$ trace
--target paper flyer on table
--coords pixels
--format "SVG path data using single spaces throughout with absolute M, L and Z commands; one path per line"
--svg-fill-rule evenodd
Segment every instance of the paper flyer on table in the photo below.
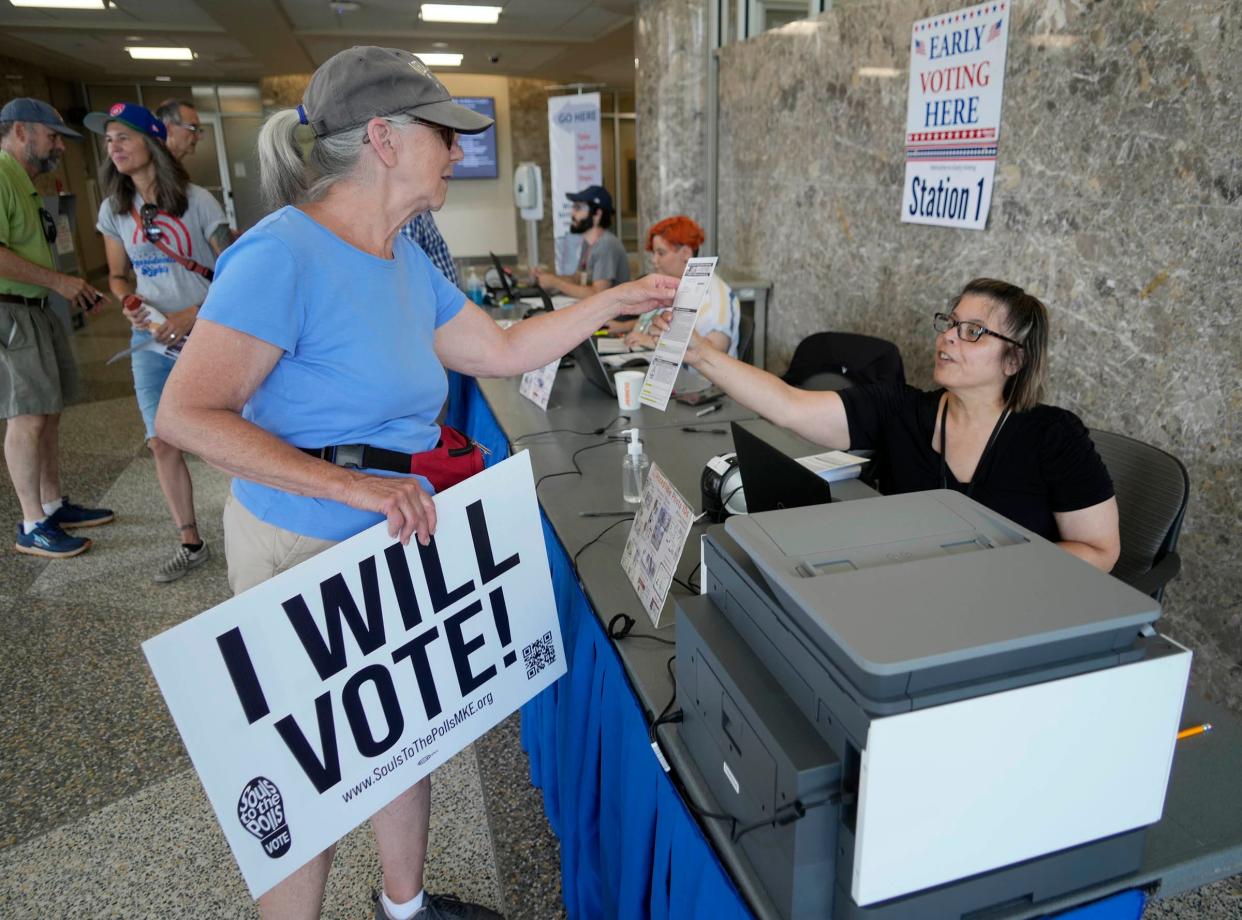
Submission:
M 694 518 L 694 511 L 654 463 L 645 484 L 639 512 L 631 529 L 622 557 L 622 566 L 653 624 L 658 626 L 661 612 Z
M 673 316 L 670 325 L 657 342 L 642 390 L 641 403 L 662 410 L 666 408 L 697 320 L 698 311 L 705 299 L 718 261 L 716 257 L 691 258 L 685 269 L 671 308 Z
M 519 393 L 534 403 L 542 409 L 546 410 L 550 394 L 561 359 L 557 358 L 542 367 L 523 374 L 519 389 Z

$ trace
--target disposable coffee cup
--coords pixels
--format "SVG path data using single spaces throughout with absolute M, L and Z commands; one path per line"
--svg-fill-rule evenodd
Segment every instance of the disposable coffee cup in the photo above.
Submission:
M 640 406 L 641 400 L 641 391 L 646 375 L 644 371 L 626 370 L 617 373 L 614 377 L 619 407 L 623 411 L 637 410 Z

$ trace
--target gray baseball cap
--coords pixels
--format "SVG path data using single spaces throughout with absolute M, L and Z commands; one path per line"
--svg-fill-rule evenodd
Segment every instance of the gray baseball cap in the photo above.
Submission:
M 493 125 L 493 119 L 453 102 L 450 93 L 417 56 L 405 50 L 372 46 L 355 46 L 331 57 L 315 71 L 306 90 L 299 113 L 304 123 L 309 124 L 318 138 L 365 124 L 371 118 L 407 112 L 427 121 L 446 126 L 462 134 L 477 134 Z
M 27 97 L 12 99 L 0 109 L 0 122 L 20 122 L 45 124 L 53 131 L 66 137 L 81 139 L 82 135 L 78 132 L 67 127 L 63 119 L 54 107 L 44 101 Z

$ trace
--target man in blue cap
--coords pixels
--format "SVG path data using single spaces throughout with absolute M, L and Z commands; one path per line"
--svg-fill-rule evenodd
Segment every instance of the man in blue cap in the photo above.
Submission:
M 581 299 L 616 285 L 630 280 L 628 257 L 621 241 L 609 230 L 614 212 L 611 194 L 601 186 L 591 186 L 579 192 L 566 194 L 572 204 L 570 232 L 584 236 L 576 277 L 565 277 L 537 268 L 532 270 L 534 281 L 545 289 Z
M 19 97 L 0 108 L 0 409 L 7 420 L 4 443 L 5 460 L 22 509 L 23 522 L 18 525 L 15 549 L 21 553 L 52 558 L 74 557 L 90 548 L 91 540 L 65 533 L 69 529 L 108 523 L 114 516 L 111 510 L 86 508 L 68 501 L 61 493 L 58 458 L 59 413 L 77 385 L 77 372 L 66 328 L 47 303 L 50 290 L 86 311 L 103 302 L 103 295 L 83 279 L 56 271 L 51 248 L 57 233 L 54 219 L 42 206 L 33 178 L 55 169 L 64 150 L 64 137 L 80 139 L 81 135 L 67 127 L 56 109 L 41 100 Z

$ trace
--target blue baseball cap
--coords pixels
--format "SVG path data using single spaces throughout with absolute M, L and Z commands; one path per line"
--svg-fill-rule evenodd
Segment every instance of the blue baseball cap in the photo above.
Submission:
M 614 211 L 613 203 L 610 193 L 601 186 L 595 185 L 575 193 L 567 193 L 566 197 L 572 202 L 583 203 L 606 210 L 610 213 Z
M 92 132 L 102 135 L 106 134 L 106 126 L 109 122 L 118 121 L 141 133 L 149 135 L 166 142 L 167 138 L 167 130 L 163 122 L 148 109 L 140 105 L 129 103 L 116 103 L 106 113 L 96 112 L 88 114 L 82 122 Z
M 57 133 L 70 138 L 81 139 L 81 134 L 67 127 L 63 119 L 54 107 L 41 100 L 27 97 L 12 99 L 0 109 L 0 122 L 19 122 L 44 124 Z

